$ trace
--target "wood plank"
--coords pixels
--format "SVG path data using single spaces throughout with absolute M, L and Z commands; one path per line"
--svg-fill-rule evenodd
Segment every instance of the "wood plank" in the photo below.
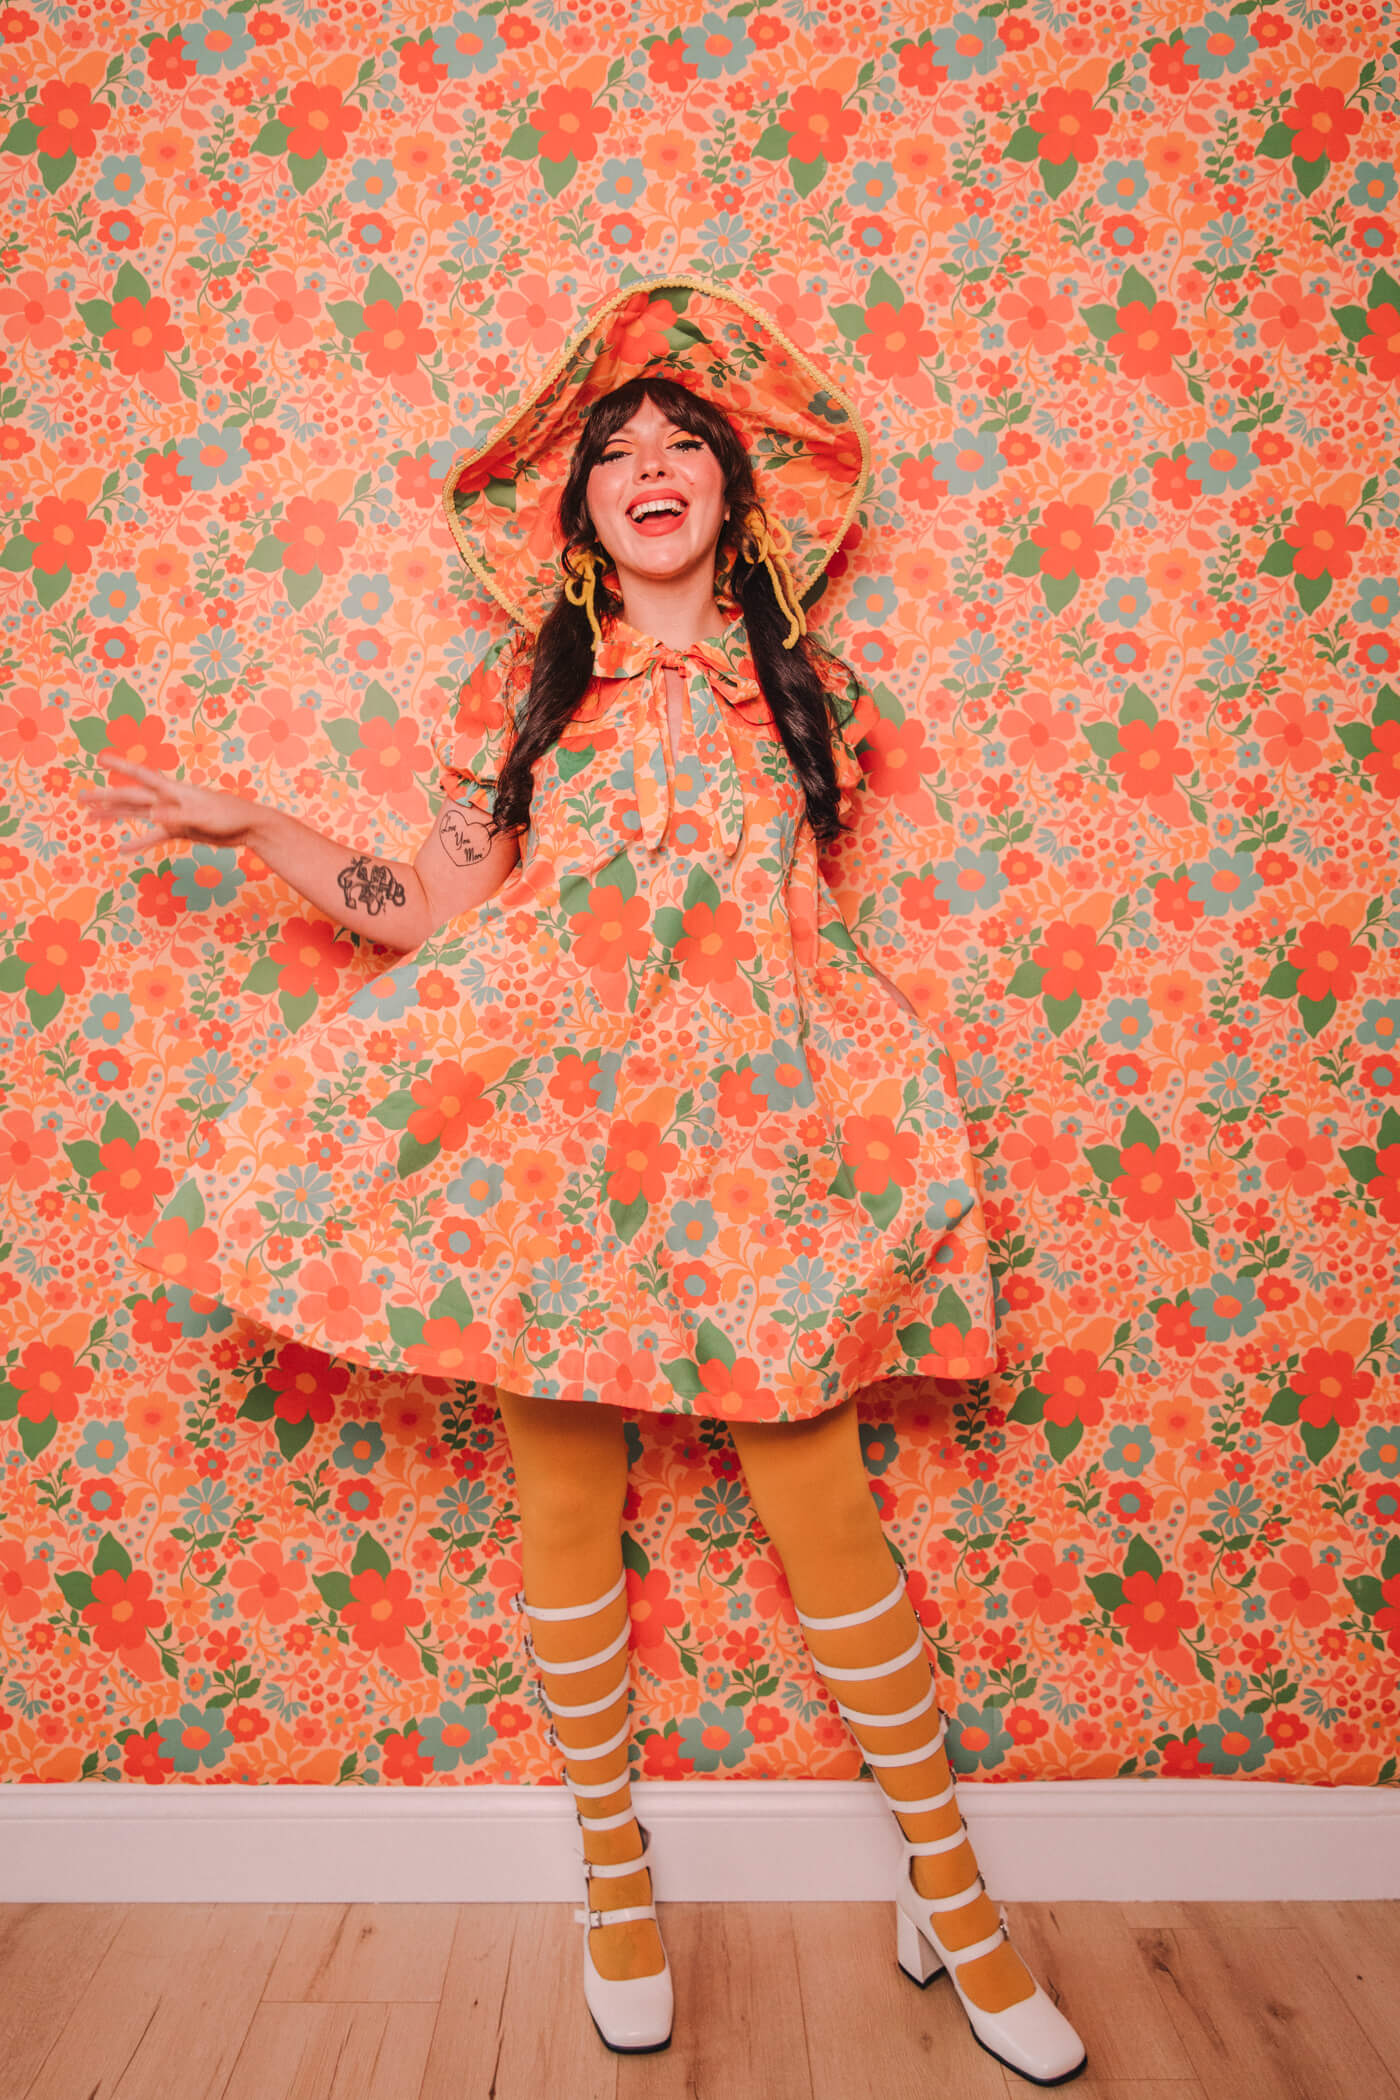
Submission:
M 515 1939 L 531 1910 L 543 1907 L 500 1904 L 458 1905 L 435 2027 L 421 2085 L 420 2100 L 507 2100 L 508 2089 L 498 2080 L 497 2069 L 503 2043 L 507 1987 L 513 1964 Z M 547 2002 L 554 2007 L 568 1994 L 570 1973 L 566 1969 L 548 1991 Z M 590 2023 L 585 2021 L 587 2040 L 597 2042 Z M 566 2085 L 554 2088 L 560 2095 L 574 2091 Z M 561 1954 L 567 1947 L 566 1936 L 560 1935 Z M 521 1957 L 527 1971 L 532 1956 Z
M 1376 1901 L 1309 1901 L 1288 1905 L 1297 1929 L 1325 1967 L 1338 1992 L 1388 2066 L 1400 2064 L 1400 1920 L 1400 1903 Z
M 0 1905 L 0 2100 L 22 2100 L 126 1916 L 126 1905 L 45 1904 Z
M 896 1960 L 893 1904 L 805 1903 L 792 1906 L 813 2100 L 931 2100 L 1005 2100 L 1007 2088 L 1004 2070 L 975 2040 L 949 1979 L 941 1974 L 922 1990 L 902 1973 Z
M 1364 2028 L 1343 2003 L 1329 1974 L 1300 1930 L 1277 1927 L 1258 1928 L 1241 1921 L 1251 1907 L 1234 1904 L 1198 1904 L 1190 1927 L 1139 1932 L 1136 1938 L 1208 2100 L 1372 2100 L 1400 2100 L 1400 2091 Z
M 542 1904 L 513 1906 L 516 1923 L 505 1990 L 495 2016 L 491 2078 L 471 2092 L 503 2100 L 616 2100 L 619 2064 L 652 2065 L 665 2062 L 665 2055 L 630 2058 L 616 2056 L 600 2039 L 583 2002 L 580 1960 L 583 1928 L 573 1922 L 569 1905 Z M 652 2087 L 641 2088 L 650 2100 Z
M 28 2100 L 219 2100 L 241 2047 L 291 1917 L 287 1906 L 235 1905 L 138 1905 L 130 1908 L 30 2088 Z
M 436 2006 L 428 2003 L 360 2005 L 279 2002 L 262 2004 L 256 2013 L 222 2100 L 418 2100 L 437 2014 Z
M 297 1906 L 264 1997 L 266 2001 L 369 2003 L 439 2002 L 459 1908 L 450 1904 L 363 1904 Z
M 660 1904 L 660 1923 L 674 1980 L 676 2011 L 671 2047 L 658 2055 L 617 2058 L 617 2100 L 734 2100 L 761 2095 L 763 2100 L 808 2100 L 812 2091 L 793 1919 L 804 1904 Z
M 1074 2085 L 1077 2093 L 1093 2079 L 1096 2083 L 1195 2081 L 1193 2062 L 1160 1998 L 1152 1969 L 1116 1902 L 1006 1904 L 1011 1940 L 1027 1967 L 1083 2038 L 1090 2062 Z

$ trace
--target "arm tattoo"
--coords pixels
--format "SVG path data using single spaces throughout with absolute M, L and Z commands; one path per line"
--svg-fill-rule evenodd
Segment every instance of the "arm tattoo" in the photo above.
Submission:
M 438 823 L 438 835 L 448 857 L 458 866 L 465 867 L 484 860 L 489 853 L 491 841 L 489 820 L 473 809 L 466 809 L 456 804 L 449 804 L 441 812 Z
M 338 873 L 337 878 L 348 909 L 360 909 L 370 916 L 377 916 L 387 905 L 402 906 L 406 900 L 406 891 L 387 865 L 360 855 Z

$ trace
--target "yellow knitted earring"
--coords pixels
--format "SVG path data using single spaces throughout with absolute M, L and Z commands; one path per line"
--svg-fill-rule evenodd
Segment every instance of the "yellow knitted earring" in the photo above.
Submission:
M 575 574 L 571 567 L 567 569 L 564 585 L 564 595 L 569 602 L 584 609 L 592 632 L 595 653 L 602 646 L 602 634 L 597 615 L 595 595 L 598 576 L 602 565 L 598 556 L 590 547 L 571 551 L 572 560 L 577 562 L 583 571 L 582 575 Z
M 761 564 L 767 570 L 777 603 L 789 620 L 789 630 L 783 641 L 783 648 L 792 649 L 807 629 L 798 591 L 785 557 L 791 550 L 791 541 L 784 527 L 769 521 L 761 508 L 755 505 L 746 512 L 743 522 L 745 531 L 754 550 L 750 555 L 745 548 L 746 556 L 755 566 Z

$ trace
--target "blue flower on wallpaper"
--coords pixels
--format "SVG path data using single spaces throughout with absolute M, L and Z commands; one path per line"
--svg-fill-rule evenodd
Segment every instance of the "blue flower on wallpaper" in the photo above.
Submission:
M 244 15 L 207 7 L 196 22 L 183 21 L 180 26 L 185 56 L 194 61 L 197 73 L 204 79 L 225 72 L 237 72 L 255 48 Z
M 432 47 L 435 58 L 444 65 L 449 80 L 464 80 L 491 70 L 506 49 L 490 16 L 463 11 L 455 14 L 447 27 L 432 31 Z
M 1244 15 L 1210 12 L 1202 23 L 1186 27 L 1187 63 L 1195 67 L 1202 79 L 1213 80 L 1241 72 L 1258 50 L 1259 46 Z

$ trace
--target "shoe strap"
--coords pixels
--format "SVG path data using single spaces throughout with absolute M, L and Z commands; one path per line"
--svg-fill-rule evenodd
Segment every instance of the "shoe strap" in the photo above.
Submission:
M 950 1896 L 938 1898 L 919 1897 L 920 1904 L 931 1913 L 940 1914 L 964 1907 L 986 1892 L 985 1885 L 979 1872 L 971 1886 Z M 967 1949 L 949 1950 L 957 1958 L 966 1958 Z
M 556 1661 L 539 1656 L 528 1630 L 523 1635 L 524 1646 L 531 1661 L 537 1669 L 556 1675 L 580 1674 L 590 1668 L 617 1655 L 629 1642 L 631 1631 L 630 1617 L 625 1621 L 614 1640 L 600 1650 L 586 1656 L 567 1661 Z
M 795 1611 L 799 1622 L 806 1629 L 825 1631 L 839 1629 L 866 1622 L 876 1617 L 897 1601 L 905 1586 L 905 1575 L 901 1569 L 891 1591 L 877 1603 L 863 1610 L 833 1617 L 816 1617 Z
M 603 1711 L 620 1697 L 631 1692 L 630 1665 L 629 1669 L 615 1688 L 593 1702 L 573 1705 L 563 1705 L 552 1699 L 547 1692 L 541 1692 L 552 1715 L 565 1718 L 588 1717 Z
M 936 1703 L 937 1695 L 937 1685 L 935 1681 L 918 1701 L 903 1710 L 887 1714 L 863 1712 L 852 1709 L 837 1701 L 838 1710 L 849 1721 L 880 1727 L 891 1727 L 904 1724 L 920 1716 Z
M 887 1795 L 886 1799 L 889 1806 L 897 1816 L 929 1812 L 943 1807 L 953 1800 L 955 1792 L 955 1783 L 950 1779 L 948 1784 L 938 1795 L 911 1800 L 896 1799 Z
M 940 1716 L 938 1732 L 928 1743 L 902 1753 L 874 1754 L 867 1751 L 861 1746 L 865 1762 L 874 1769 L 903 1767 L 916 1764 L 933 1755 L 943 1746 L 946 1734 L 946 1721 Z
M 599 1864 L 589 1861 L 585 1854 L 580 1862 L 589 1876 L 601 1878 L 620 1878 L 642 1869 L 645 1865 L 649 1852 L 649 1843 L 644 1843 L 642 1852 L 633 1859 L 618 1863 Z
M 603 1607 L 623 1593 L 626 1585 L 626 1568 L 605 1594 L 591 1603 L 574 1607 L 539 1607 L 531 1605 L 525 1600 L 523 1589 L 518 1589 L 510 1601 L 517 1611 L 523 1610 L 540 1619 L 550 1621 L 561 1621 L 583 1617 Z
M 944 1959 L 954 1970 L 971 1960 L 975 1960 L 992 1951 L 1007 1941 L 1008 1937 L 1005 1926 L 999 1926 L 997 1931 L 966 1947 L 947 1951 Z
M 584 1783 L 573 1778 L 566 1769 L 562 1775 L 564 1783 L 576 1799 L 599 1799 L 614 1795 L 630 1785 L 630 1771 L 625 1771 L 616 1779 L 595 1783 Z
M 960 1823 L 960 1828 L 955 1834 L 942 1838 L 914 1843 L 904 1839 L 905 1853 L 910 1857 L 928 1857 L 940 1855 L 953 1850 L 969 1840 L 965 1823 Z
M 577 1819 L 581 1829 L 606 1831 L 620 1828 L 634 1819 L 635 1809 L 630 1806 L 613 1815 L 601 1817 L 586 1817 L 579 1815 Z M 593 1787 L 579 1790 L 589 1794 L 600 1794 L 607 1789 Z M 626 1785 L 630 1782 L 625 1778 L 620 1784 Z
M 594 1908 L 576 1909 L 573 1914 L 575 1922 L 584 1923 L 594 1928 L 631 1921 L 658 1918 L 654 1903 L 643 1906 L 631 1906 L 609 1911 Z
M 862 1668 L 834 1668 L 814 1657 L 816 1665 L 823 1678 L 841 1682 L 868 1681 L 888 1675 L 906 1665 L 922 1652 L 925 1635 L 920 1625 L 910 1646 L 900 1654 L 885 1663 Z
M 630 1713 L 615 1734 L 604 1742 L 596 1745 L 576 1748 L 561 1742 L 551 1720 L 545 1729 L 546 1740 L 561 1752 L 565 1758 L 577 1762 L 593 1761 L 610 1753 L 628 1741 L 631 1730 Z M 618 1782 L 619 1786 L 625 1782 L 626 1774 Z

